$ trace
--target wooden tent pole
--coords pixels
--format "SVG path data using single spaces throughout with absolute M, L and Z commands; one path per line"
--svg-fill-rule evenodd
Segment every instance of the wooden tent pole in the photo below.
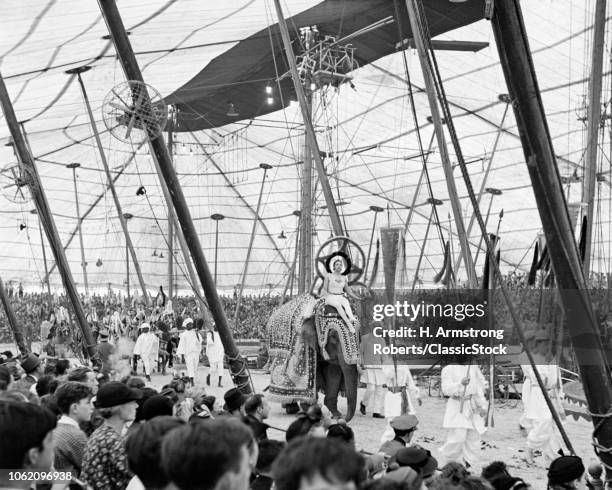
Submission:
M 585 253 L 583 265 L 586 276 L 587 284 L 589 281 L 592 251 L 593 228 L 595 213 L 595 192 L 597 184 L 597 163 L 599 151 L 598 138 L 602 113 L 601 103 L 603 56 L 605 41 L 606 7 L 606 0 L 596 0 L 594 16 L 594 26 L 592 43 L 591 72 L 589 79 L 589 99 L 587 129 L 587 137 L 584 176 L 582 190 L 582 202 L 586 204 L 585 214 L 587 219 L 586 223 L 585 246 Z
M 0 278 L 0 299 L 3 305 L 9 325 L 13 333 L 16 345 L 17 345 L 19 350 L 22 355 L 26 355 L 29 351 L 27 347 L 25 337 L 23 331 L 16 318 L 5 289 L 2 279 Z
M 336 236 L 343 236 L 344 232 L 343 228 L 323 163 L 312 120 L 304 88 L 300 80 L 294 53 L 288 29 L 281 6 L 280 0 L 274 0 L 281 35 L 294 86 L 302 114 L 311 154 L 315 161 L 317 171 L 322 190 L 330 217 L 333 231 Z
M 412 34 L 418 54 L 428 99 L 437 140 L 445 179 L 454 219 L 457 229 L 457 234 L 461 248 L 461 254 L 464 255 L 469 288 L 474 288 L 476 284 L 476 273 L 465 229 L 459 196 L 447 147 L 442 119 L 436 98 L 435 88 L 430 67 L 427 58 L 427 53 L 423 40 L 424 34 L 421 30 L 419 19 L 414 4 L 414 0 L 406 0 L 406 6 L 410 20 L 410 26 L 412 30 Z
M 168 228 L 168 297 L 172 300 L 174 293 L 174 241 L 173 212 L 171 200 L 167 200 Z M 168 126 L 168 143 L 167 141 L 169 157 L 174 165 L 173 145 L 174 143 L 173 137 L 174 123 L 174 114 L 171 112 L 170 120 Z M 185 262 L 190 256 L 187 256 Z
M 150 142 L 152 148 L 168 188 L 178 220 L 180 224 L 213 317 L 230 364 L 230 370 L 234 382 L 244 394 L 252 393 L 247 364 L 240 354 L 236 345 L 225 314 L 224 310 L 203 252 L 199 238 L 175 170 L 171 162 L 163 137 L 161 135 Z M 115 2 L 115 0 L 97 0 L 116 49 L 118 57 L 128 80 L 136 81 L 144 84 L 144 80 Z M 151 104 L 148 92 L 144 89 L 145 105 Z
M 69 70 L 65 73 L 77 75 L 78 80 L 88 114 L 91 127 L 105 172 L 107 178 L 107 182 L 111 191 L 117 214 L 126 242 L 126 247 L 129 253 L 126 258 L 131 255 L 132 261 L 134 265 L 145 302 L 149 306 L 151 302 L 140 266 L 127 225 L 127 223 L 114 185 L 114 181 L 111 175 L 105 152 L 102 144 L 86 89 L 83 82 L 81 74 L 91 68 L 87 66 L 83 66 Z M 128 260 L 127 270 L 128 292 L 129 299 L 129 257 Z
M 92 359 L 96 354 L 95 342 L 76 288 L 62 244 L 36 167 L 33 158 L 28 149 L 25 140 L 21 131 L 3 78 L 0 73 L 0 101 L 6 122 L 14 142 L 16 151 L 21 164 L 21 171 L 24 179 L 28 186 L 37 210 L 40 219 L 43 225 L 61 275 L 66 292 L 71 301 L 78 324 L 82 332 L 88 356 Z
M 612 445 L 612 420 L 609 416 L 612 403 L 612 381 L 601 341 L 599 329 L 594 317 L 591 300 L 570 221 L 538 85 L 519 2 L 514 0 L 495 3 L 492 24 L 501 63 L 512 101 L 526 161 L 560 294 L 566 315 L 572 344 L 579 367 L 585 393 L 595 428 L 593 436 L 596 450 L 602 449 L 599 455 L 606 468 L 612 468 L 612 453 L 608 452 Z M 558 424 L 558 419 L 555 408 L 550 405 L 551 413 Z M 539 385 L 541 380 L 535 369 Z
M 244 287 L 248 273 L 248 269 L 250 264 L 250 260 L 258 223 L 260 218 L 259 216 L 266 178 L 268 170 L 272 168 L 272 166 L 268 164 L 263 163 L 258 166 L 264 170 L 256 210 L 256 216 L 253 223 L 251 234 L 246 257 L 236 304 L 234 326 L 235 330 L 239 324 L 239 317 L 241 306 Z

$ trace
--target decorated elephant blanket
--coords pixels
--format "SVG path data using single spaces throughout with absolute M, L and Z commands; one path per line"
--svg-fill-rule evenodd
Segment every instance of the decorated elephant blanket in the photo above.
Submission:
M 338 333 L 343 356 L 347 364 L 360 364 L 360 356 L 357 335 L 352 333 L 333 308 L 325 307 L 325 299 L 317 299 L 309 294 L 303 294 L 282 306 L 273 313 L 268 322 L 267 328 L 269 347 L 271 379 L 269 389 L 270 399 L 281 403 L 295 401 L 312 401 L 317 399 L 316 386 L 316 350 L 306 343 L 302 334 L 303 321 L 314 316 L 317 341 L 323 358 L 330 359 L 325 349 L 330 332 L 334 330 Z M 355 330 L 359 332 L 359 325 L 355 325 Z
M 327 344 L 330 331 L 335 330 L 339 337 L 344 359 L 347 364 L 360 364 L 360 353 L 358 343 L 357 334 L 350 331 L 346 324 L 333 308 L 326 307 L 324 297 L 316 301 L 314 309 L 317 338 L 323 359 L 329 360 L 329 356 L 325 348 Z M 355 332 L 359 332 L 359 322 L 355 326 Z
M 283 305 L 272 314 L 268 322 L 267 329 L 271 362 L 270 367 L 271 377 L 269 389 L 270 399 L 277 402 L 310 401 L 316 400 L 316 352 L 304 342 L 301 332 L 303 320 L 312 316 L 316 299 L 308 294 L 303 294 Z

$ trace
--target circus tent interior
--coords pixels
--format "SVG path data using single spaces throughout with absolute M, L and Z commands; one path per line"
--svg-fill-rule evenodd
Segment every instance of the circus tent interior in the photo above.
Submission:
M 305 140 L 302 112 L 290 95 L 287 61 L 276 25 L 278 21 L 272 0 L 229 0 L 211 3 L 192 0 L 118 1 L 119 8 L 146 83 L 170 106 L 170 116 L 180 121 L 172 137 L 172 158 L 209 266 L 218 263 L 217 289 L 230 293 L 241 280 L 255 217 L 259 215 L 244 288 L 252 292 L 282 292 L 293 267 L 297 240 Z M 126 245 L 76 73 L 65 72 L 86 65 L 92 68 L 81 74 L 123 212 L 134 216 L 127 222 L 147 286 L 152 291 L 167 283 L 170 242 L 167 205 L 148 146 L 134 138 L 119 138 L 104 121 L 109 95 L 126 80 L 98 5 L 95 1 L 7 0 L 0 5 L 0 69 L 32 153 L 78 289 L 84 288 L 76 204 L 78 200 L 89 290 L 124 289 L 126 282 Z M 312 117 L 326 172 L 346 233 L 373 260 L 380 227 L 399 227 L 405 231 L 405 262 L 400 284 L 411 284 L 422 252 L 418 276 L 427 285 L 442 266 L 445 241 L 450 235 L 455 257 L 460 248 L 419 60 L 413 46 L 403 50 L 392 1 L 293 0 L 281 2 L 296 47 L 300 29 L 316 25 L 321 34 L 342 38 L 354 48 L 354 60 L 346 83 L 317 86 L 313 92 Z M 484 17 L 485 1 L 430 1 L 427 12 L 434 41 L 448 47 L 435 52 L 447 100 L 474 189 L 485 189 L 479 206 L 492 233 L 499 227 L 502 272 L 528 272 L 533 248 L 542 227 L 490 23 Z M 521 4 L 559 171 L 568 203 L 580 203 L 586 141 L 586 116 L 594 1 L 528 0 Z M 47 259 L 51 289 L 60 290 L 62 283 L 27 189 L 16 184 L 19 166 L 5 118 L 0 119 L 0 254 L 2 278 L 41 291 Z M 611 123 L 608 117 L 602 123 L 594 225 L 592 271 L 610 273 Z M 314 182 L 313 245 L 315 252 L 333 233 L 320 184 Z M 463 216 L 467 227 L 473 214 L 454 149 L 448 145 Z M 609 36 L 604 49 L 603 112 L 609 115 L 612 86 Z M 191 289 L 179 246 L 173 242 L 176 288 Z M 479 227 L 469 228 L 469 243 L 481 272 L 485 255 Z M 363 34 L 374 41 L 366 42 L 353 32 L 386 19 L 386 25 Z M 435 218 L 427 201 L 431 196 L 442 201 Z M 425 157 L 429 185 L 418 183 Z M 478 45 L 471 51 L 451 48 L 459 42 Z M 324 22 L 329 7 L 337 14 L 333 21 Z M 373 14 L 380 3 L 390 13 Z M 466 277 L 464 266 L 456 270 L 460 281 Z M 383 286 L 383 276 L 379 273 L 374 286 Z M 271 166 L 264 176 L 262 162 Z

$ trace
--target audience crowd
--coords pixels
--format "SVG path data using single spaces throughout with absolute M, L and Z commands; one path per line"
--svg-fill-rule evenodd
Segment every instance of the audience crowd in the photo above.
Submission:
M 441 467 L 430 450 L 412 442 L 419 420 L 413 415 L 401 415 L 392 420 L 394 438 L 373 454 L 357 450 L 354 431 L 343 420 L 333 420 L 325 407 L 304 404 L 286 431 L 267 425 L 270 406 L 264 395 L 244 395 L 235 387 L 227 391 L 222 402 L 195 385 L 187 389 L 183 380 L 176 378 L 159 390 L 146 386 L 143 379 L 131 375 L 117 382 L 98 376 L 87 367 L 72 366 L 65 360 L 47 364 L 32 353 L 17 359 L 9 352 L 4 352 L 0 366 L 0 468 L 33 472 L 38 475 L 56 471 L 56 480 L 70 480 L 70 487 L 100 490 L 138 489 L 197 490 L 355 490 L 407 490 L 472 489 L 520 490 L 532 488 L 527 481 L 512 475 L 504 462 L 497 461 L 484 466 L 481 473 L 452 460 Z M 560 456 L 547 468 L 548 488 L 555 490 L 581 488 L 586 483 L 589 488 L 603 488 L 601 467 L 590 467 L 587 473 L 580 457 Z M 0 488 L 18 488 L 9 479 L 9 473 L 0 471 Z

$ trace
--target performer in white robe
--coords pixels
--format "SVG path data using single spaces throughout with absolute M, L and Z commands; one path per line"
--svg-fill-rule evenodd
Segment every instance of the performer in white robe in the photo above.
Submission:
M 371 408 L 373 418 L 384 418 L 385 389 L 384 386 L 386 382 L 383 370 L 384 357 L 380 354 L 374 354 L 374 346 L 377 342 L 373 334 L 369 333 L 362 336 L 360 345 L 361 355 L 364 365 L 362 368 L 361 380 L 366 384 L 366 390 L 360 403 L 360 412 L 365 416 L 367 408 Z
M 138 337 L 135 346 L 134 344 L 133 354 L 140 356 L 143 363 L 144 372 L 147 380 L 151 382 L 152 367 L 158 356 L 159 348 L 159 339 L 155 334 L 151 332 L 150 325 L 147 323 L 143 323 L 140 328 L 142 333 Z
M 520 355 L 520 365 L 524 375 L 522 388 L 521 391 L 521 398 L 523 406 L 523 413 L 519 421 L 519 427 L 524 430 L 529 431 L 532 426 L 532 421 L 527 416 L 527 410 L 531 388 L 531 380 L 527 373 L 530 368 L 530 364 L 526 353 L 523 351 Z M 531 331 L 526 331 L 524 334 L 527 345 L 524 347 L 532 352 L 535 347 L 535 332 Z
M 387 386 L 384 404 L 385 408 L 384 413 L 387 423 L 385 430 L 381 439 L 381 443 L 394 439 L 394 432 L 391 426 L 392 420 L 399 416 L 409 414 L 415 415 L 416 411 L 413 400 L 416 400 L 421 406 L 420 390 L 417 386 L 407 365 L 398 365 L 396 366 L 387 364 L 383 366 L 383 374 Z
M 215 377 L 218 377 L 218 387 L 222 387 L 222 382 L 224 357 L 225 355 L 224 348 L 219 334 L 216 329 L 216 326 L 213 325 L 213 329 L 206 334 L 206 354 L 210 364 L 209 374 L 207 376 L 207 385 L 211 385 L 211 376 L 214 382 Z
M 481 440 L 481 436 L 485 431 L 485 418 L 487 407 L 487 401 L 485 397 L 485 379 L 479 367 L 473 364 L 467 365 L 452 364 L 443 368 L 441 374 L 441 385 L 443 394 L 449 397 L 443 421 L 443 427 L 449 430 L 446 442 L 439 450 L 445 462 L 454 461 L 472 466 L 478 464 Z
M 193 329 L 194 325 L 193 319 L 187 317 L 183 322 L 183 326 L 187 330 L 181 335 L 177 349 L 177 355 L 184 355 L 187 371 L 187 375 L 189 378 L 192 385 L 195 385 L 195 381 L 202 345 L 202 339 L 199 333 Z
M 527 446 L 528 450 L 527 461 L 533 463 L 534 450 L 540 450 L 547 463 L 558 457 L 558 452 L 562 445 L 562 438 L 554 422 L 553 416 L 547 404 L 534 372 L 530 365 L 524 367 L 525 375 L 530 378 L 531 389 L 525 412 L 525 416 L 531 421 L 531 427 L 527 436 Z M 536 334 L 536 350 L 534 357 L 538 371 L 548 394 L 555 408 L 561 419 L 565 420 L 565 412 L 561 405 L 561 400 L 563 396 L 560 370 L 558 366 L 549 355 L 550 340 L 546 331 L 541 331 Z

